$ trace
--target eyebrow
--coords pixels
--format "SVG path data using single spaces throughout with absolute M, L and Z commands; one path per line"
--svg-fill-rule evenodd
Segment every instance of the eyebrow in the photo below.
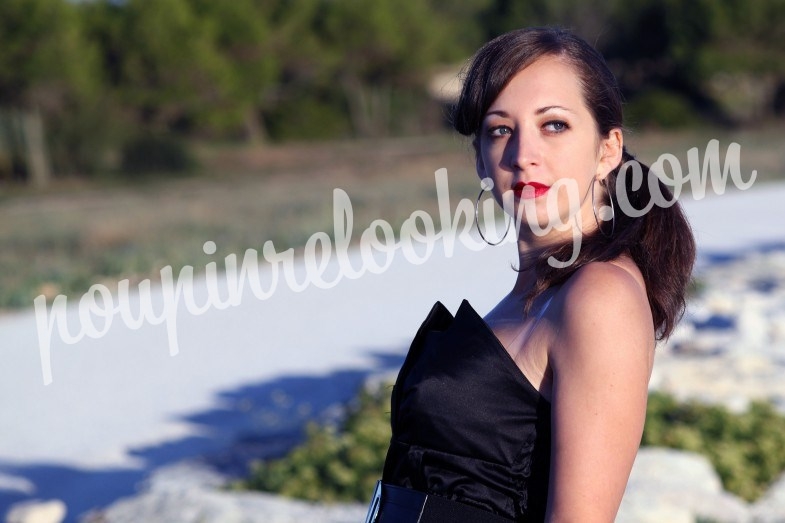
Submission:
M 539 115 L 547 112 L 550 110 L 554 109 L 561 110 L 569 112 L 574 112 L 569 109 L 565 107 L 557 105 L 550 105 L 552 106 L 547 106 L 540 108 L 535 111 L 535 114 Z
M 575 112 L 563 106 L 555 105 L 552 105 L 539 108 L 535 111 L 535 115 L 540 115 L 554 109 L 558 110 L 562 110 L 567 112 L 574 113 Z M 505 111 L 500 109 L 498 110 L 488 111 L 485 116 L 496 115 L 505 118 L 509 118 L 509 114 Z

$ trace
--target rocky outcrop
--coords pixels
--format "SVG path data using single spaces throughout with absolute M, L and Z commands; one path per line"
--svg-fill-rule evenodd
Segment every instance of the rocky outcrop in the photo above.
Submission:
M 324 523 L 357 523 L 365 518 L 365 507 L 359 504 L 333 505 L 311 503 L 260 492 L 234 491 L 223 489 L 227 479 L 203 465 L 192 462 L 184 462 L 176 465 L 160 469 L 149 478 L 139 495 L 118 501 L 100 512 L 91 513 L 82 519 L 82 523 L 281 523 L 319 522 Z
M 769 488 L 766 494 L 751 507 L 751 515 L 753 523 L 785 523 L 785 473 Z
M 685 316 L 669 342 L 657 350 L 650 388 L 671 393 L 681 399 L 692 399 L 722 404 L 736 411 L 745 410 L 751 400 L 771 401 L 785 413 L 785 295 L 785 248 L 766 252 L 754 252 L 723 263 L 716 263 L 699 271 L 697 277 L 701 291 L 691 298 Z
M 617 519 L 617 523 L 658 523 L 662 522 L 677 523 L 693 523 L 702 519 L 719 523 L 741 523 L 749 521 L 749 508 L 744 501 L 724 491 L 720 479 L 707 458 L 697 454 L 664 448 L 642 448 L 637 456 Z

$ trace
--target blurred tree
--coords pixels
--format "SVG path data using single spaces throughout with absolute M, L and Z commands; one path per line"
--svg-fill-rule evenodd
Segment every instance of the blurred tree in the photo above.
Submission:
M 343 90 L 353 128 L 359 136 L 375 136 L 387 134 L 391 126 L 393 98 L 397 89 L 424 89 L 425 73 L 445 55 L 443 46 L 447 38 L 439 24 L 439 16 L 428 3 L 409 0 L 377 0 L 371 3 L 360 0 L 323 1 L 320 19 L 315 20 L 314 29 L 324 47 L 321 56 L 330 78 Z
M 350 134 L 350 125 L 346 112 L 345 102 L 331 80 L 324 56 L 324 46 L 314 27 L 322 17 L 324 0 L 258 0 L 271 28 L 269 44 L 270 54 L 275 57 L 278 75 L 276 83 L 264 91 L 260 110 L 269 135 L 276 140 L 288 140 L 321 139 L 331 137 L 342 137 Z
M 785 39 L 785 1 L 781 0 L 724 0 L 723 2 L 711 3 L 710 17 L 702 21 L 708 30 L 712 45 L 704 51 L 701 64 L 703 73 L 720 70 L 729 72 L 738 71 L 764 73 L 775 72 L 781 75 L 785 69 L 785 48 L 782 44 Z
M 274 47 L 281 69 L 281 80 L 266 111 L 273 134 L 283 138 L 309 138 L 341 135 L 368 136 L 386 135 L 405 125 L 406 118 L 415 119 L 427 98 L 425 88 L 429 73 L 435 65 L 465 58 L 470 47 L 455 44 L 461 40 L 457 28 L 472 25 L 438 12 L 430 2 L 381 0 L 370 2 L 358 0 L 302 0 L 292 1 L 270 0 L 271 25 L 274 29 Z
M 169 131 L 245 137 L 255 141 L 265 135 L 258 113 L 265 92 L 276 79 L 275 55 L 267 47 L 270 32 L 264 12 L 255 0 L 242 0 L 220 3 L 198 0 L 133 0 L 123 3 L 101 0 L 83 4 L 89 35 L 100 46 L 107 83 L 112 87 L 115 98 L 131 118 L 130 127 L 140 126 L 154 132 Z
M 154 130 L 191 130 L 210 121 L 210 113 L 231 91 L 231 72 L 229 64 L 216 48 L 209 23 L 199 18 L 188 0 L 130 0 L 123 4 L 118 12 L 121 18 L 115 37 L 120 38 L 113 46 L 119 54 L 119 93 L 124 103 L 136 109 L 142 124 Z
M 261 121 L 261 109 L 278 78 L 279 65 L 277 56 L 272 52 L 272 29 L 269 24 L 270 8 L 267 2 L 255 0 L 234 0 L 230 2 L 216 2 L 212 0 L 190 0 L 197 14 L 206 23 L 217 52 L 225 59 L 228 66 L 221 84 L 226 88 L 215 107 L 206 115 L 209 122 L 216 127 L 228 129 L 236 128 L 240 123 L 243 127 L 245 136 L 253 141 L 264 139 L 265 131 Z
M 271 48 L 271 31 L 266 1 L 240 0 L 219 3 L 205 0 L 131 0 L 121 4 L 100 0 L 85 5 L 92 36 L 101 46 L 107 79 L 114 88 L 119 101 L 133 112 L 141 125 L 152 130 L 239 136 L 254 140 L 264 139 L 265 131 L 259 118 L 266 94 L 277 80 L 278 60 Z
M 94 54 L 82 37 L 78 15 L 72 4 L 61 0 L 4 0 L 0 5 L 0 41 L 3 45 L 0 55 L 0 103 L 5 106 L 20 107 L 38 106 L 44 109 L 58 109 L 64 106 L 68 97 L 78 93 L 89 92 L 95 85 Z
M 440 120 L 438 105 L 427 98 L 426 83 L 442 65 L 465 61 L 479 45 L 505 31 L 524 26 L 552 24 L 568 27 L 601 49 L 618 77 L 638 124 L 681 125 L 701 120 L 725 124 L 761 117 L 763 109 L 785 115 L 785 0 L 623 0 L 526 0 L 233 0 L 227 3 L 208 0 L 3 0 L 0 4 L 0 108 L 5 108 L 5 142 L 18 144 L 14 151 L 38 142 L 40 152 L 48 145 L 51 162 L 59 172 L 89 172 L 96 169 L 107 141 L 136 139 L 141 132 L 173 131 L 185 135 L 254 139 L 303 139 L 352 136 L 379 136 L 425 129 L 423 122 Z M 46 163 L 20 154 L 9 160 L 0 151 L 0 169 L 46 172 Z M 754 109 L 741 111 L 745 103 Z
M 441 36 L 446 42 L 442 44 L 453 55 L 445 57 L 450 61 L 454 62 L 466 59 L 486 41 L 496 35 L 497 27 L 489 28 L 480 17 L 483 12 L 489 9 L 494 0 L 430 0 L 429 4 L 438 17 L 438 22 L 433 23 L 441 29 Z
M 528 26 L 555 25 L 570 29 L 590 42 L 594 43 L 609 30 L 609 21 L 612 14 L 612 4 L 602 0 L 529 0 L 525 2 L 510 0 L 474 0 L 475 5 L 478 9 L 477 17 L 479 24 L 485 31 L 484 39 L 488 40 L 505 32 Z
M 747 117 L 757 121 L 771 113 L 781 116 L 785 115 L 785 48 L 782 43 L 785 39 L 785 0 L 758 0 L 754 1 L 726 0 L 712 5 L 711 32 L 711 45 L 702 50 L 699 65 L 703 74 L 711 76 L 719 96 L 724 98 L 727 106 L 734 108 L 750 104 L 750 99 L 756 99 L 760 106 L 757 111 L 753 109 Z
M 711 33 L 711 20 L 714 3 L 707 0 L 684 1 L 680 0 L 627 0 L 616 2 L 610 21 L 613 31 L 608 33 L 599 46 L 616 74 L 627 98 L 645 97 L 653 102 L 646 106 L 650 111 L 673 106 L 675 112 L 681 113 L 684 106 L 677 103 L 669 105 L 664 101 L 669 99 L 667 93 L 673 93 L 689 102 L 687 108 L 692 107 L 705 118 L 715 123 L 730 124 L 730 118 L 705 89 L 707 75 L 699 67 L 701 51 L 709 45 Z M 658 121 L 658 115 L 641 111 L 636 118 Z M 669 118 L 673 115 L 662 115 L 659 121 Z
M 0 5 L 0 108 L 5 108 L 6 118 L 19 118 L 21 142 L 8 148 L 25 157 L 22 161 L 30 178 L 44 184 L 49 175 L 49 165 L 53 164 L 58 171 L 83 171 L 89 169 L 94 159 L 86 144 L 86 137 L 79 132 L 80 125 L 86 120 L 95 117 L 98 112 L 91 110 L 100 90 L 100 75 L 95 50 L 83 37 L 80 18 L 74 5 L 64 0 L 4 0 Z

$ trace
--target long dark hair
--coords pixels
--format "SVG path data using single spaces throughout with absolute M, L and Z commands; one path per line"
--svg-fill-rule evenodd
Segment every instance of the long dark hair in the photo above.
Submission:
M 535 269 L 536 283 L 527 297 L 526 312 L 540 292 L 565 281 L 582 266 L 594 261 L 611 261 L 628 252 L 640 270 L 644 278 L 657 339 L 664 339 L 670 335 L 685 309 L 685 297 L 695 258 L 695 243 L 691 229 L 678 202 L 666 207 L 655 204 L 642 216 L 630 216 L 620 211 L 616 185 L 622 165 L 636 159 L 624 148 L 621 162 L 605 179 L 604 204 L 609 206 L 611 198 L 615 211 L 615 225 L 611 234 L 599 229 L 583 236 L 581 249 L 576 260 L 566 268 L 555 268 L 547 262 L 552 256 L 559 260 L 570 259 L 573 243 L 556 245 L 539 254 L 530 266 Z M 611 130 L 623 127 L 622 97 L 617 82 L 601 54 L 581 38 L 563 29 L 551 27 L 521 29 L 504 34 L 487 43 L 476 53 L 466 73 L 462 92 L 452 112 L 452 125 L 461 134 L 474 137 L 475 152 L 479 153 L 478 133 L 487 110 L 515 74 L 542 56 L 558 56 L 574 67 L 580 79 L 585 102 L 593 116 L 600 136 L 608 137 Z M 632 176 L 626 176 L 625 190 L 629 203 L 636 209 L 645 209 L 652 198 L 649 180 L 658 184 L 660 194 L 672 201 L 672 193 L 647 166 L 639 163 L 644 177 L 638 188 L 633 188 Z

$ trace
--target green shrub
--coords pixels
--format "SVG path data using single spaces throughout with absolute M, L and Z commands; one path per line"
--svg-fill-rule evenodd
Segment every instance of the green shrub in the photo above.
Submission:
M 719 474 L 725 489 L 749 501 L 760 497 L 785 468 L 785 417 L 777 412 L 769 403 L 753 402 L 747 412 L 736 414 L 723 407 L 692 402 L 680 403 L 671 395 L 655 392 L 650 394 L 642 445 L 667 447 L 700 453 L 708 457 Z M 308 425 L 306 441 L 281 459 L 254 464 L 250 478 L 238 487 L 276 492 L 284 495 L 316 501 L 367 501 L 381 472 L 389 441 L 390 387 L 386 386 L 373 391 L 364 390 L 350 411 L 342 430 L 330 426 Z
M 681 95 L 675 92 L 659 89 L 650 89 L 635 96 L 625 108 L 625 119 L 634 126 L 644 127 L 648 126 L 669 129 L 684 128 L 699 125 L 701 121 L 701 117 L 688 101 Z
M 661 446 L 697 452 L 707 456 L 719 474 L 725 489 L 751 502 L 760 497 L 785 468 L 785 416 L 779 414 L 769 403 L 753 402 L 745 413 L 735 414 L 722 407 L 693 402 L 679 403 L 671 396 L 654 392 L 650 396 L 642 445 Z
M 120 168 L 123 173 L 131 176 L 157 174 L 182 175 L 192 172 L 196 166 L 196 162 L 185 142 L 172 136 L 160 135 L 143 135 L 132 139 L 123 146 L 121 154 L 121 163 Z
M 321 96 L 310 93 L 299 93 L 298 96 L 292 96 L 281 99 L 275 107 L 265 112 L 264 117 L 266 128 L 272 140 L 281 142 L 290 141 L 310 141 L 345 138 L 351 136 L 351 124 L 345 109 L 338 100 L 327 96 Z
M 381 473 L 390 437 L 390 386 L 382 386 L 372 391 L 364 389 L 351 407 L 342 430 L 329 426 L 322 426 L 312 423 L 306 427 L 306 441 L 282 459 L 255 463 L 250 478 L 239 487 L 276 492 L 284 495 L 308 500 L 332 502 L 343 501 L 367 501 Z

